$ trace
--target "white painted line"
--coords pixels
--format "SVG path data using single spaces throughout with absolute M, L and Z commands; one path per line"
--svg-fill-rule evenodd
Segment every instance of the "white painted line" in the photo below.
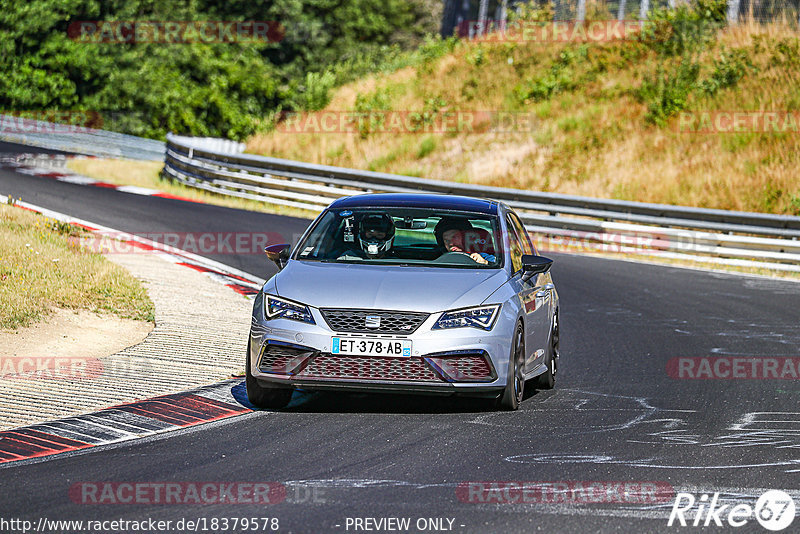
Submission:
M 116 187 L 116 190 L 124 192 L 136 194 L 149 196 L 155 194 L 160 193 L 160 191 L 154 189 L 136 186 L 129 185 L 125 185 Z
M 90 185 L 98 181 L 84 176 L 74 175 L 69 175 L 62 177 L 58 178 L 59 181 L 81 185 Z

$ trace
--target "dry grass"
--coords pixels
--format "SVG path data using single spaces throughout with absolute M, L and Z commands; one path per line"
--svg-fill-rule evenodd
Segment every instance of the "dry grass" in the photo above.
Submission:
M 579 53 L 582 45 L 527 43 L 462 43 L 450 54 L 433 63 L 359 81 L 340 89 L 326 110 L 354 110 L 358 94 L 365 101 L 385 102 L 374 109 L 409 110 L 510 110 L 533 114 L 535 120 L 533 129 L 514 133 L 374 134 L 305 134 L 273 132 L 255 137 L 247 144 L 249 152 L 304 161 L 465 182 L 598 197 L 772 213 L 800 214 L 800 180 L 796 171 L 800 165 L 800 133 L 729 133 L 715 134 L 679 133 L 677 118 L 661 128 L 646 121 L 647 106 L 636 95 L 644 77 L 653 73 L 657 62 L 656 53 L 639 43 L 608 43 L 585 45 L 585 55 L 569 67 L 575 86 L 539 100 L 522 100 L 514 90 L 551 71 L 562 53 Z M 715 60 L 733 49 L 743 49 L 754 66 L 734 87 L 720 90 L 714 97 L 691 95 L 688 112 L 723 110 L 797 111 L 800 107 L 800 57 L 793 57 L 783 49 L 797 47 L 798 35 L 787 26 L 744 24 L 720 32 L 716 43 L 700 53 L 701 79 L 710 75 Z
M 159 174 L 164 165 L 163 162 L 119 159 L 85 158 L 67 159 L 67 167 L 74 172 L 100 180 L 118 185 L 129 185 L 156 189 L 176 195 L 165 188 L 170 185 L 167 181 L 160 180 Z
M 95 312 L 111 313 L 121 317 L 154 322 L 154 306 L 141 283 L 123 268 L 108 261 L 101 255 L 83 251 L 76 243 L 76 238 L 83 233 L 82 229 L 52 220 L 22 209 L 0 204 L 0 329 L 11 330 L 26 326 L 45 318 L 53 308 L 83 309 Z
M 200 202 L 238 209 L 280 214 L 304 218 L 315 216 L 315 212 L 289 207 L 276 205 L 242 198 L 222 196 L 203 190 L 190 187 L 174 181 L 161 179 L 160 172 L 164 165 L 162 162 L 118 159 L 108 159 L 92 158 L 90 159 L 73 159 L 68 161 L 67 166 L 72 171 L 95 179 L 118 185 L 131 185 L 158 190 L 162 192 Z

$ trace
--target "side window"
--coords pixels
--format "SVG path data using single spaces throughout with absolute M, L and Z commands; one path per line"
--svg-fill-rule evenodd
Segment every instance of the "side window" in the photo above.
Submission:
M 518 234 L 518 232 L 510 217 L 507 217 L 508 233 L 510 245 L 510 255 L 514 274 L 522 269 L 522 257 L 524 250 L 522 242 Z
M 325 257 L 334 245 L 334 237 L 338 229 L 341 225 L 334 213 L 327 211 L 323 216 L 318 223 L 307 237 L 301 248 L 298 248 L 296 259 L 317 259 Z
M 538 255 L 534 247 L 533 246 L 527 231 L 524 226 L 516 215 L 517 214 L 509 214 L 511 220 L 515 229 L 521 238 L 524 254 L 531 255 Z

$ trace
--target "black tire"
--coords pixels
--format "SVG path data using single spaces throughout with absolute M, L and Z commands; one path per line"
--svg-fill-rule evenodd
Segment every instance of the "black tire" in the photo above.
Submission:
M 553 315 L 553 323 L 551 327 L 550 340 L 546 357 L 545 362 L 548 368 L 546 372 L 538 376 L 534 379 L 533 386 L 538 390 L 546 390 L 553 389 L 555 385 L 555 377 L 557 373 L 559 353 L 559 331 L 560 323 L 558 309 Z
M 523 399 L 525 386 L 524 373 L 525 350 L 524 333 L 522 325 L 518 323 L 514 336 L 510 358 L 507 384 L 502 394 L 497 401 L 498 407 L 504 410 L 514 411 L 518 409 Z
M 255 377 L 251 374 L 250 359 L 250 344 L 248 341 L 246 364 L 246 379 L 245 381 L 248 399 L 252 404 L 258 408 L 267 409 L 278 409 L 286 407 L 290 402 L 293 392 L 293 388 L 289 387 L 269 387 L 261 385 Z

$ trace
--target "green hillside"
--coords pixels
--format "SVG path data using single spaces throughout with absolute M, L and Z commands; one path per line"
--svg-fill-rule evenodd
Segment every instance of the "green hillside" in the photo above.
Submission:
M 248 151 L 272 156 L 439 179 L 599 197 L 754 211 L 800 214 L 800 41 L 795 27 L 778 24 L 725 26 L 725 4 L 704 0 L 694 6 L 654 12 L 641 34 L 622 40 L 566 42 L 466 40 L 432 43 L 423 48 L 418 62 L 390 73 L 371 75 L 337 89 L 323 111 L 360 113 L 374 120 L 330 134 L 307 118 L 290 117 L 269 133 L 255 136 L 249 140 Z M 388 129 L 379 120 L 398 120 L 411 114 L 432 124 L 444 115 L 469 112 L 479 119 L 476 128 L 443 131 L 421 128 L 414 132 Z M 501 131 L 492 127 L 491 114 L 504 111 L 529 121 Z M 548 19 L 552 14 L 536 10 L 526 13 L 526 24 Z M 586 18 L 598 20 L 614 18 L 599 11 Z

